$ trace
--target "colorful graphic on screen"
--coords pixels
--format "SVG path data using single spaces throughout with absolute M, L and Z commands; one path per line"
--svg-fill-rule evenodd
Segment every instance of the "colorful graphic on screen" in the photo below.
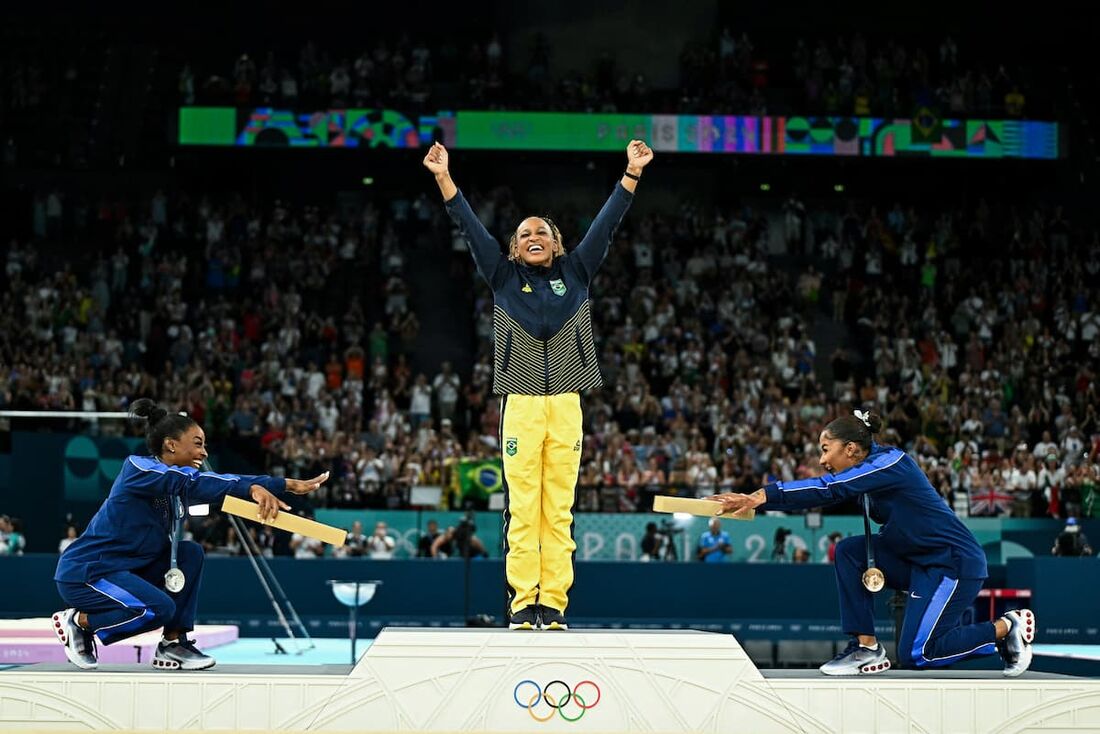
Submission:
M 263 108 L 247 109 L 188 107 L 180 109 L 179 144 L 184 145 L 319 148 L 417 148 L 438 140 L 453 148 L 495 150 L 619 151 L 630 138 L 647 139 L 656 151 L 691 153 L 1000 159 L 1055 159 L 1064 155 L 1064 144 L 1058 123 L 1020 120 L 942 119 L 926 108 L 910 118 L 759 116 L 637 115 L 484 111 L 444 111 L 415 118 L 387 109 L 336 109 L 308 112 Z

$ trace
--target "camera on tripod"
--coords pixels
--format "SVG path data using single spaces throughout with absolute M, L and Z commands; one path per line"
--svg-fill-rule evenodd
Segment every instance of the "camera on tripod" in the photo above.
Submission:
M 671 538 L 673 536 L 677 534 L 681 534 L 685 531 L 682 527 L 678 527 L 673 520 L 665 518 L 661 520 L 657 533 Z
M 470 558 L 470 540 L 476 532 L 476 526 L 473 515 L 473 511 L 468 511 L 465 515 L 458 520 L 454 530 L 454 537 L 456 545 L 459 551 L 460 557 L 466 558 Z
M 788 536 L 792 535 L 792 530 L 784 527 L 780 527 L 775 531 L 774 540 L 774 544 L 772 554 L 772 561 L 783 561 L 787 560 L 787 540 Z

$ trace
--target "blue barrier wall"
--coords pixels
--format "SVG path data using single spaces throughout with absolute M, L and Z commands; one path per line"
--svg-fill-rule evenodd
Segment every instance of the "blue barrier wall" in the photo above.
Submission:
M 832 567 L 825 564 L 694 564 L 579 562 L 569 613 L 574 624 L 613 627 L 684 627 L 733 632 L 742 638 L 838 638 L 837 599 Z M 464 617 L 464 564 L 457 560 L 312 560 L 274 559 L 270 564 L 312 633 L 321 636 L 346 635 L 347 610 L 337 603 L 325 582 L 330 579 L 378 579 L 384 583 L 373 600 L 362 609 L 360 618 L 368 635 L 385 625 L 462 625 Z M 1006 566 L 993 566 L 988 586 L 1030 588 L 1043 642 L 1100 643 L 1100 559 L 1014 559 Z M 280 634 L 270 605 L 246 558 L 208 558 L 200 599 L 200 621 L 240 624 L 242 635 Z M 18 558 L 0 557 L 0 576 L 5 592 L 0 598 L 0 617 L 40 617 L 52 613 L 61 605 L 51 579 L 57 556 L 46 554 Z M 505 596 L 503 562 L 491 559 L 470 563 L 470 615 L 485 614 L 502 619 Z M 880 633 L 893 634 L 886 593 L 878 594 Z M 977 619 L 985 619 L 988 603 L 979 599 Z

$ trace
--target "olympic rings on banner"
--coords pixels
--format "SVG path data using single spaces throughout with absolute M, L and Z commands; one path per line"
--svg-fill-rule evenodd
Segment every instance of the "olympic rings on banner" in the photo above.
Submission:
M 540 722 L 545 722 L 553 718 L 555 711 L 565 721 L 574 722 L 582 718 L 586 711 L 595 707 L 601 699 L 602 693 L 598 685 L 590 680 L 584 680 L 571 687 L 562 680 L 552 680 L 544 687 L 532 680 L 526 679 L 516 684 L 513 693 L 514 700 L 519 707 L 526 709 L 533 719 Z M 589 685 L 595 691 L 595 697 L 591 699 L 591 703 L 587 703 L 585 698 L 579 694 L 583 685 Z M 535 689 L 529 696 L 525 692 L 524 699 L 528 700 L 525 704 L 519 695 L 520 689 L 525 686 Z M 571 704 L 580 712 L 574 716 L 566 715 L 565 708 Z M 549 710 L 545 715 L 535 712 L 542 702 L 546 704 Z M 558 684 L 559 690 L 564 688 L 563 694 L 551 693 L 551 687 Z

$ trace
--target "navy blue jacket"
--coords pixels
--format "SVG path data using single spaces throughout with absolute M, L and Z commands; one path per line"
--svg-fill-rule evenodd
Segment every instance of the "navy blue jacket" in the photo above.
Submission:
M 985 579 L 988 575 L 986 556 L 970 530 L 963 524 L 931 485 L 915 461 L 903 451 L 895 447 L 872 444 L 871 453 L 861 463 L 837 473 L 804 480 L 772 483 L 764 487 L 768 501 L 757 509 L 788 511 L 834 504 L 864 494 L 870 495 L 870 517 L 882 525 L 879 535 L 891 551 L 908 562 L 924 567 L 937 567 L 949 570 L 956 579 Z
M 633 200 L 633 195 L 617 183 L 609 198 L 595 218 L 583 239 L 565 255 L 555 257 L 549 267 L 533 267 L 509 260 L 499 244 L 479 221 L 461 192 L 445 202 L 446 209 L 466 240 L 479 272 L 492 289 L 494 298 L 494 394 L 551 395 L 597 388 L 602 385 L 590 315 L 589 286 L 606 256 L 615 231 Z
M 106 499 L 82 534 L 61 555 L 54 578 L 58 581 L 86 583 L 120 571 L 131 571 L 144 567 L 167 554 L 171 545 L 172 509 L 178 496 L 184 506 L 218 502 L 228 494 L 248 499 L 251 484 L 259 484 L 277 495 L 285 492 L 286 482 L 283 478 L 202 472 L 192 467 L 167 466 L 154 457 L 132 455 L 127 458 Z

